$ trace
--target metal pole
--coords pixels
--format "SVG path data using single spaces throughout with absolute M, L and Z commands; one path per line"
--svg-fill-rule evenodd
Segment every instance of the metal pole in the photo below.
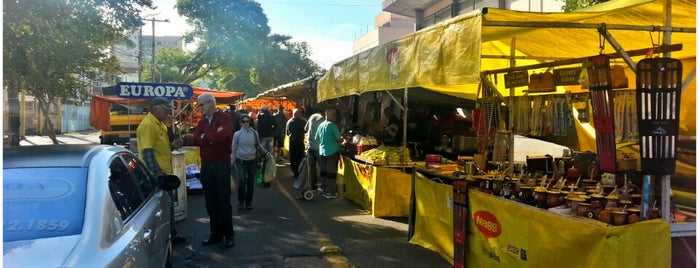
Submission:
M 138 49 L 138 55 L 137 57 L 139 69 L 138 76 L 138 82 L 142 82 L 143 62 L 143 46 L 142 42 L 143 36 L 143 29 L 141 26 L 139 29 Z
M 155 80 L 155 25 L 155 19 L 151 19 L 152 29 L 152 46 L 151 65 L 151 82 L 154 82 Z

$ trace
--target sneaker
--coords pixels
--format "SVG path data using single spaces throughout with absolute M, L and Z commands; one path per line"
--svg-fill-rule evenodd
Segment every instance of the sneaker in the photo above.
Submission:
M 322 196 L 327 199 L 335 199 L 339 198 L 339 194 L 337 193 L 324 193 Z
M 242 204 L 238 204 L 238 208 L 237 206 L 238 210 L 243 210 L 244 209 L 244 205 Z

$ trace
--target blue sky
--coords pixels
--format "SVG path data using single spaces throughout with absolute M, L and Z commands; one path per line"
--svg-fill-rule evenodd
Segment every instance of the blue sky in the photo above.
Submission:
M 292 36 L 294 41 L 306 41 L 312 48 L 312 59 L 319 63 L 322 67 L 327 68 L 333 64 L 352 55 L 352 41 L 366 33 L 374 28 L 374 19 L 381 11 L 382 0 L 257 0 L 261 5 L 269 21 L 269 25 L 273 33 L 288 35 Z M 156 11 L 144 13 L 145 17 L 154 17 L 158 19 L 167 19 L 171 22 L 156 22 L 155 29 L 156 36 L 175 35 L 181 35 L 187 28 L 184 18 L 178 16 L 174 7 L 176 0 L 154 0 L 154 5 L 159 7 Z M 151 35 L 151 26 L 147 24 L 144 28 L 144 35 Z

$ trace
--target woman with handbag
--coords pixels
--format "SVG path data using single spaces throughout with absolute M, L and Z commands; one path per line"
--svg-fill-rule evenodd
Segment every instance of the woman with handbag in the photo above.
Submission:
M 266 151 L 260 144 L 258 132 L 250 126 L 252 120 L 250 116 L 246 115 L 240 115 L 240 121 L 241 129 L 234 133 L 232 141 L 232 160 L 238 176 L 238 210 L 252 210 L 252 199 L 254 191 L 255 179 L 258 167 L 258 150 L 264 155 L 271 158 L 271 152 Z

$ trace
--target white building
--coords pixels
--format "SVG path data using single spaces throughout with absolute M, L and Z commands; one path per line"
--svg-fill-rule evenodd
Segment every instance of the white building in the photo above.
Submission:
M 563 1 L 558 0 L 446 0 L 383 0 L 383 12 L 375 17 L 375 29 L 353 41 L 353 55 L 373 47 L 384 44 L 416 31 L 453 17 L 486 7 L 500 8 L 513 10 L 537 12 L 562 12 Z
M 119 76 L 119 80 L 123 82 L 139 82 L 139 72 L 149 72 L 150 68 L 150 64 L 154 50 L 157 55 L 157 51 L 163 49 L 184 49 L 184 42 L 182 37 L 178 36 L 142 36 L 138 31 L 130 34 L 128 41 L 121 45 L 114 46 L 111 51 L 118 59 L 124 72 L 123 74 Z

